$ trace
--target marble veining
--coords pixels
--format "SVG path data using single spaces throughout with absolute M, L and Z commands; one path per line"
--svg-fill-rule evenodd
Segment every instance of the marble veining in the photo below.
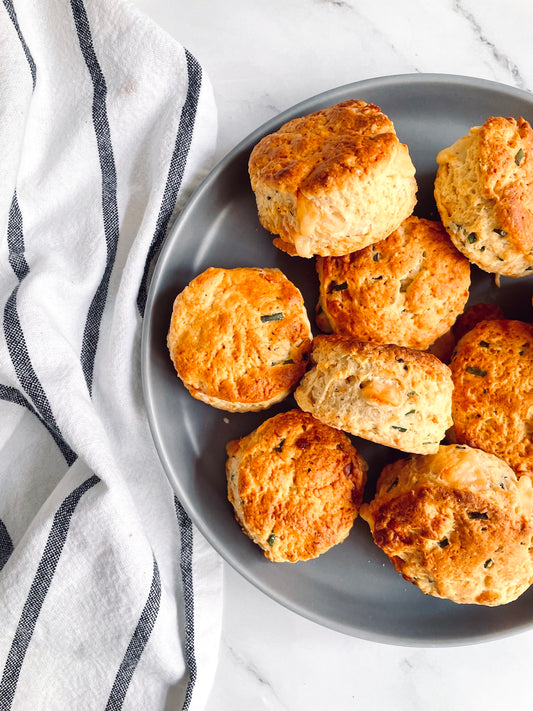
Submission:
M 279 698 L 271 681 L 267 679 L 263 671 L 254 663 L 250 657 L 246 658 L 223 637 L 221 640 L 221 646 L 228 656 L 234 668 L 232 675 L 233 681 L 236 683 L 250 686 L 253 690 L 254 696 L 259 696 L 258 700 L 268 709 L 276 709 L 280 711 L 289 711 L 284 702 Z M 264 660 L 268 655 L 268 650 L 264 649 L 260 657 Z
M 353 10 L 353 6 L 349 3 L 342 0 L 318 0 L 318 4 L 330 5 L 335 7 L 344 9 Z
M 477 40 L 488 49 L 498 64 L 511 75 L 514 85 L 523 89 L 528 89 L 525 79 L 522 76 L 519 67 L 491 41 L 488 38 L 484 32 L 483 27 L 473 13 L 466 9 L 460 0 L 455 0 L 454 5 L 454 10 L 464 18 L 467 23 L 471 26 Z

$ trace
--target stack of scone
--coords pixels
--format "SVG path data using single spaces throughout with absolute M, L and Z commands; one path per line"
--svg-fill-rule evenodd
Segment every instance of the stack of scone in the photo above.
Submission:
M 294 257 L 315 258 L 319 284 L 314 321 L 322 333 L 314 338 L 300 291 L 278 270 L 244 268 L 229 270 L 211 268 L 194 279 L 176 299 L 167 343 L 178 374 L 192 395 L 217 408 L 238 412 L 265 409 L 293 394 L 298 406 L 268 419 L 246 436 L 228 443 L 226 470 L 229 499 L 242 529 L 272 561 L 307 561 L 345 540 L 359 511 L 377 542 L 403 576 L 428 594 L 462 603 L 497 605 L 516 599 L 533 582 L 533 325 L 510 320 L 494 304 L 468 304 L 472 265 L 497 275 L 519 277 L 533 272 L 533 132 L 526 120 L 493 117 L 438 154 L 435 198 L 441 221 L 414 216 L 417 186 L 408 147 L 400 142 L 391 120 L 374 104 L 351 100 L 293 120 L 260 141 L 250 154 L 249 173 L 261 225 L 275 236 L 274 245 Z M 373 500 L 361 505 L 367 466 L 348 435 L 408 453 L 383 469 Z

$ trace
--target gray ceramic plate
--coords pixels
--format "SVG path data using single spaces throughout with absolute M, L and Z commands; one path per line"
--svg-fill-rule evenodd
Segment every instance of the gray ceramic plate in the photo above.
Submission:
M 368 80 L 334 89 L 299 104 L 259 128 L 242 142 L 218 165 L 197 190 L 167 238 L 152 279 L 145 317 L 142 350 L 142 369 L 145 398 L 154 441 L 171 484 L 197 527 L 227 562 L 261 590 L 286 607 L 325 626 L 365 639 L 404 645 L 433 646 L 488 640 L 533 626 L 533 588 L 512 604 L 496 608 L 457 604 L 423 595 L 416 587 L 405 582 L 373 542 L 366 524 L 359 518 L 347 540 L 314 561 L 291 564 L 272 564 L 240 530 L 226 497 L 225 466 L 225 442 L 247 434 L 269 416 L 294 406 L 293 398 L 266 412 L 254 414 L 228 414 L 192 399 L 176 377 L 166 349 L 165 340 L 174 297 L 192 278 L 210 266 L 232 267 L 239 266 L 279 267 L 301 290 L 312 316 L 318 292 L 313 261 L 287 256 L 272 246 L 272 237 L 260 227 L 247 172 L 248 155 L 257 141 L 287 120 L 353 97 L 376 103 L 393 121 L 400 139 L 408 145 L 416 168 L 419 191 L 415 215 L 437 218 L 432 192 L 437 152 L 492 115 L 523 116 L 533 123 L 533 98 L 525 92 L 483 80 L 445 75 L 401 75 Z M 489 276 L 475 269 L 470 302 L 499 302 L 508 318 L 531 319 L 532 279 L 503 279 L 499 290 Z M 391 450 L 356 439 L 354 443 L 370 464 L 367 499 L 383 464 L 398 455 Z

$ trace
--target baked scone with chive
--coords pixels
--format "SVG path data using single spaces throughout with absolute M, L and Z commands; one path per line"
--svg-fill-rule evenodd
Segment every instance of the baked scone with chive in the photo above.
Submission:
M 500 275 L 520 277 L 533 272 L 533 129 L 524 118 L 489 117 L 483 125 L 474 127 L 451 146 L 440 151 L 437 156 L 438 168 L 434 188 L 435 199 L 443 223 L 456 247 L 472 262 L 485 271 Z
M 310 359 L 311 367 L 301 380 L 295 392 L 295 399 L 300 407 L 325 423 L 371 441 L 408 452 L 423 453 L 435 452 L 451 423 L 452 382 L 449 368 L 432 354 L 389 344 L 383 345 L 360 341 L 346 336 L 321 334 L 314 338 Z
M 440 222 L 410 216 L 391 234 L 379 243 L 341 257 L 317 257 L 316 264 L 320 285 L 316 322 L 321 330 L 355 337 L 360 340 L 399 345 L 422 350 L 427 348 L 450 328 L 464 308 L 469 295 L 470 279 L 470 263 L 454 246 Z
M 531 481 L 527 476 L 518 479 L 510 467 L 498 457 L 464 445 L 447 445 L 430 455 L 416 455 L 391 463 L 384 468 L 379 478 L 374 499 L 361 507 L 361 516 L 369 524 L 375 543 L 382 549 L 405 579 L 418 586 L 423 593 L 460 603 L 493 606 L 509 603 L 521 595 L 533 583 L 533 490 Z
M 259 218 L 264 228 L 278 236 L 273 243 L 288 254 L 304 257 L 346 254 L 387 237 L 412 212 L 416 202 L 417 187 L 414 168 L 407 146 L 398 140 L 393 123 L 376 105 L 357 100 L 349 100 L 287 122 L 278 130 L 264 137 L 254 148 L 249 159 L 249 175 L 256 200 Z
M 178 375 L 192 396 L 217 408 L 232 412 L 261 411 L 284 399 L 293 389 L 305 370 L 312 337 L 310 324 L 300 290 L 278 269 L 242 268 L 227 269 L 211 267 L 196 277 L 175 299 L 167 340 L 170 355 Z
M 226 468 L 229 500 L 233 506 L 236 518 L 245 533 L 261 548 L 268 559 L 277 562 L 295 562 L 316 558 L 344 540 L 349 534 L 361 503 L 366 476 L 366 464 L 343 432 L 324 425 L 307 413 L 295 409 L 277 415 L 267 420 L 247 436 L 228 443 Z
M 456 441 L 493 453 L 507 462 L 519 476 L 526 474 L 533 478 L 533 325 L 516 320 L 497 319 L 480 322 L 464 335 L 457 345 L 450 364 L 454 386 L 452 402 L 452 413 Z

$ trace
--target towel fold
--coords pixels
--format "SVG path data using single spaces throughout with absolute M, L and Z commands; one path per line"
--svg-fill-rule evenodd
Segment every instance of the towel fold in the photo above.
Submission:
M 0 296 L 2 315 L 0 354 L 0 709 L 191 709 L 204 708 L 216 666 L 221 619 L 222 561 L 197 531 L 171 489 L 153 446 L 145 411 L 140 376 L 140 337 L 150 275 L 159 249 L 178 210 L 208 167 L 215 147 L 216 113 L 211 87 L 197 60 L 132 6 L 119 0 L 2 0 L 0 29 L 0 217 L 2 233 L 0 252 Z

